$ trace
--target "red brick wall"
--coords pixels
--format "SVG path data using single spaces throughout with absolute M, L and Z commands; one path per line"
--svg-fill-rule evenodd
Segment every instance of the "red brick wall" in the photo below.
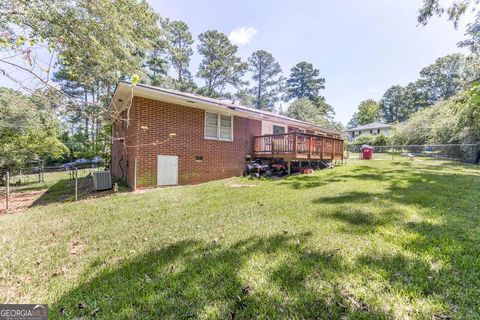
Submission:
M 128 161 L 128 170 L 127 184 L 133 188 L 135 155 L 137 159 L 137 187 L 149 187 L 156 186 L 157 178 L 157 155 L 175 155 L 179 157 L 179 184 L 193 184 L 240 175 L 245 167 L 245 155 L 253 153 L 253 136 L 261 134 L 261 121 L 238 117 L 234 117 L 233 124 L 233 142 L 227 141 L 208 140 L 204 138 L 204 131 L 205 111 L 203 110 L 135 96 L 130 112 L 130 124 L 126 132 L 126 152 L 125 156 Z M 113 163 L 113 151 L 120 148 L 120 141 L 115 141 L 112 147 L 112 161 Z M 203 162 L 196 162 L 196 156 L 203 156 Z M 170 133 L 176 133 L 175 137 L 168 139 Z M 116 128 L 120 128 L 120 123 L 114 126 L 114 136 Z M 112 171 L 114 166 L 112 162 Z

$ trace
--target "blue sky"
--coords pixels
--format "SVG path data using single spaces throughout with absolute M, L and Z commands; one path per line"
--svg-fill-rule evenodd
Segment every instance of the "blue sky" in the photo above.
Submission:
M 236 1 L 218 0 L 148 0 L 159 14 L 170 19 L 185 21 L 189 25 L 196 41 L 199 34 L 207 30 L 216 29 L 228 35 L 239 47 L 239 54 L 245 61 L 253 51 L 261 49 L 271 52 L 282 66 L 284 76 L 288 76 L 293 65 L 303 60 L 312 63 L 326 79 L 326 89 L 321 92 L 335 109 L 337 120 L 346 124 L 356 110 L 360 101 L 369 98 L 380 99 L 386 89 L 395 84 L 405 85 L 416 79 L 421 68 L 434 62 L 436 58 L 456 52 L 462 52 L 455 45 L 464 38 L 464 24 L 474 16 L 465 18 L 457 31 L 446 18 L 433 18 L 426 27 L 417 26 L 416 19 L 422 0 L 298 0 L 294 1 L 276 0 L 240 0 Z M 191 61 L 192 74 L 196 73 L 201 58 L 196 52 Z M 0 85 L 17 88 L 19 86 L 0 74 Z M 13 74 L 22 80 L 22 73 L 17 70 Z M 32 81 L 29 75 L 25 83 Z M 283 102 L 284 109 L 288 106 Z
M 421 4 L 421 0 L 355 0 L 331 1 L 324 0 L 298 1 L 266 1 L 256 0 L 235 1 L 205 0 L 199 1 L 177 0 L 149 1 L 161 16 L 185 21 L 190 27 L 195 39 L 201 32 L 212 29 L 216 29 L 229 35 L 235 30 L 241 29 L 232 38 L 239 44 L 239 55 L 245 59 L 254 51 L 261 49 L 271 52 L 280 63 L 286 77 L 293 65 L 302 60 L 313 63 L 326 79 L 326 89 L 321 92 L 334 107 L 336 112 L 336 119 L 346 124 L 356 109 L 360 101 L 367 98 L 379 99 L 387 88 L 395 84 L 404 85 L 416 79 L 421 68 L 433 62 L 436 58 L 459 51 L 455 44 L 463 38 L 463 25 L 457 30 L 444 18 L 433 18 L 426 27 L 417 26 L 416 17 Z M 200 59 L 196 54 L 191 63 L 191 69 L 196 72 Z

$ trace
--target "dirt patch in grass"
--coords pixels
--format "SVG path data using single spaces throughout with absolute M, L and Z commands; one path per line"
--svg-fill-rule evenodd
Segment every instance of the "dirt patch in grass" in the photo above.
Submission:
M 12 193 L 10 196 L 9 211 L 6 210 L 6 201 L 5 197 L 0 197 L 0 215 L 5 214 L 11 214 L 15 213 L 20 212 L 30 207 L 44 195 L 49 189 L 44 189 L 42 190 L 36 190 L 18 193 Z
M 62 203 L 75 201 L 75 181 L 70 179 L 61 179 L 48 188 L 42 189 L 25 189 L 25 188 L 18 190 L 13 189 L 10 195 L 9 210 L 6 210 L 6 200 L 4 194 L 0 199 L 0 215 L 18 213 L 23 211 L 31 207 L 48 205 L 54 203 Z M 113 190 L 97 191 L 93 191 L 93 184 L 91 176 L 78 178 L 78 200 L 93 199 L 108 196 L 113 194 Z

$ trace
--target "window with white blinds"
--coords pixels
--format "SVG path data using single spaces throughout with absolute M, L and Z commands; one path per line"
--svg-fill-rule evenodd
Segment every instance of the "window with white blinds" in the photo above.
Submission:
M 232 117 L 208 112 L 205 112 L 205 138 L 209 139 L 213 139 L 231 141 L 233 140 L 233 130 Z

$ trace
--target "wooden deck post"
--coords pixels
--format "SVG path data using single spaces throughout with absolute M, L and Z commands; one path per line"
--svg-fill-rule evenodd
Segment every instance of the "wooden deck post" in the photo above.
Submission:
M 308 156 L 309 160 L 311 158 L 313 153 L 312 146 L 312 137 L 310 134 L 309 139 L 309 145 Z
M 274 153 L 274 141 L 273 137 L 270 137 L 271 154 L 273 155 Z
M 297 132 L 294 132 L 293 135 L 294 135 L 293 138 L 293 153 L 295 159 L 297 156 Z
M 291 161 L 289 160 L 287 160 L 287 164 L 288 172 L 289 176 L 291 173 Z
M 336 144 L 334 139 L 332 139 L 333 147 L 332 160 L 335 159 L 335 148 L 336 150 L 335 146 Z
M 325 137 L 322 137 L 322 148 L 321 155 L 321 159 L 324 160 L 324 155 L 325 145 L 325 141 L 326 143 Z

